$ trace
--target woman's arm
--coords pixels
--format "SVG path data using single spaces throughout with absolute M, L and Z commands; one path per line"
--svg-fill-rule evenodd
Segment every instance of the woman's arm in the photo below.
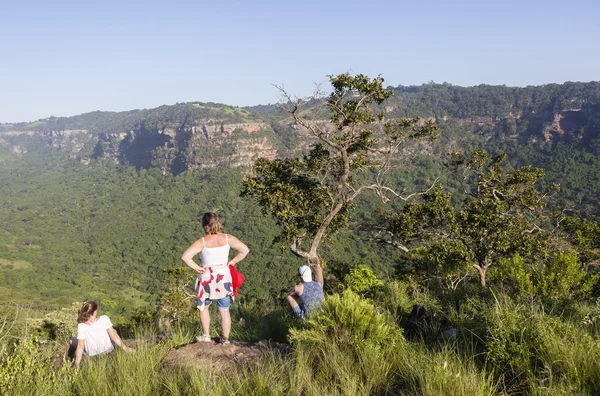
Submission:
M 85 340 L 83 339 L 78 339 L 78 341 L 75 353 L 75 366 L 77 367 L 79 366 L 82 359 L 82 357 L 85 345 Z
M 238 263 L 244 259 L 250 251 L 248 247 L 245 244 L 235 237 L 229 234 L 228 240 L 230 246 L 238 252 L 237 255 L 228 262 L 228 265 L 234 265 Z
M 202 240 L 198 240 L 193 244 L 185 251 L 181 257 L 185 264 L 189 267 L 195 271 L 200 274 L 204 274 L 204 268 L 200 266 L 193 261 L 193 257 L 198 254 L 204 249 L 204 245 Z
M 116 331 L 113 327 L 111 327 L 107 329 L 107 331 L 112 341 L 118 346 L 128 353 L 135 353 L 136 351 L 135 349 L 127 347 L 123 342 L 122 340 Z

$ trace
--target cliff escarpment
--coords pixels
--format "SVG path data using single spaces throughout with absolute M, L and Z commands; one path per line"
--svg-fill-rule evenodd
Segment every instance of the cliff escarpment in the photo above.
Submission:
M 240 109 L 222 105 L 192 103 L 167 106 L 149 110 L 119 113 L 91 113 L 63 119 L 51 118 L 32 123 L 0 126 L 0 144 L 17 155 L 24 155 L 36 148 L 43 147 L 66 152 L 73 159 L 86 163 L 94 159 L 105 160 L 120 164 L 128 164 L 140 168 L 159 167 L 164 175 L 168 172 L 176 174 L 192 168 L 213 167 L 222 165 L 235 166 L 249 166 L 258 158 L 274 158 L 287 155 L 293 149 L 286 145 L 286 134 L 291 128 L 274 128 L 269 124 Z
M 66 152 L 73 159 L 85 163 L 96 159 L 143 168 L 159 167 L 163 174 L 177 174 L 189 169 L 222 166 L 249 166 L 258 158 L 279 158 L 295 156 L 304 151 L 314 138 L 294 125 L 288 115 L 273 105 L 241 108 L 219 104 L 194 102 L 163 106 L 153 109 L 122 112 L 94 112 L 72 117 L 52 117 L 30 123 L 0 124 L 0 145 L 13 154 L 22 156 L 41 147 Z M 487 86 L 465 87 L 433 83 L 415 87 L 390 87 L 395 93 L 380 109 L 390 118 L 419 117 L 438 120 L 443 138 L 430 150 L 435 154 L 493 143 L 512 142 L 519 145 L 533 145 L 541 149 L 548 149 L 558 142 L 563 142 L 600 156 L 600 82 L 581 83 L 550 84 L 537 87 L 525 87 Z M 321 116 L 310 107 L 318 102 L 311 101 L 305 111 L 316 120 Z

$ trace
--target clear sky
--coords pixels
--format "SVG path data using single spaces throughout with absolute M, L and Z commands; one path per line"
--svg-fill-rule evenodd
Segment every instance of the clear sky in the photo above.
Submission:
M 0 122 L 30 121 L 51 116 L 69 116 L 97 110 L 118 111 L 154 107 L 188 101 L 216 102 L 240 106 L 275 103 L 278 97 L 276 89 L 270 84 L 278 84 L 301 96 L 312 94 L 314 83 L 326 82 L 326 75 L 349 71 L 374 76 L 381 74 L 389 85 L 418 85 L 431 81 L 467 86 L 484 83 L 520 86 L 600 79 L 600 0 L 413 1 L 389 0 L 305 1 L 301 2 L 256 0 L 238 1 L 221 0 L 169 1 L 59 1 L 0 0 Z

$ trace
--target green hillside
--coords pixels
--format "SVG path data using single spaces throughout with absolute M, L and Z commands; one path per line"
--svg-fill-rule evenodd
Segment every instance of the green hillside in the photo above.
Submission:
M 0 388 L 6 394 L 159 394 L 430 395 L 597 395 L 600 391 L 600 231 L 599 174 L 600 105 L 597 83 L 573 83 L 522 88 L 481 86 L 468 88 L 439 84 L 394 88 L 395 95 L 382 105 L 361 107 L 358 96 L 373 93 L 383 100 L 389 93 L 381 88 L 381 80 L 343 74 L 336 78 L 338 95 L 329 102 L 335 113 L 320 145 L 312 146 L 306 130 L 320 121 L 314 100 L 301 113 L 309 122 L 295 124 L 272 105 L 241 109 L 209 104 L 185 104 L 124 113 L 97 113 L 20 125 L 3 125 L 0 140 Z M 231 345 L 216 345 L 213 337 L 222 335 L 217 311 L 212 310 L 211 343 L 193 342 L 201 330 L 191 285 L 196 275 L 181 262 L 181 253 L 203 234 L 199 220 L 205 211 L 218 211 L 226 232 L 238 236 L 252 252 L 237 266 L 247 279 L 231 309 Z M 116 353 L 85 359 L 79 369 L 64 359 L 65 341 L 75 333 L 75 315 L 81 300 L 96 299 L 137 354 Z M 303 321 L 294 319 L 285 305 L 286 290 L 297 281 L 296 268 L 312 258 L 323 271 L 326 295 L 322 306 Z M 377 143 L 390 136 L 394 142 L 404 138 L 436 137 L 439 126 L 440 137 L 432 142 L 411 140 L 387 159 Z M 381 185 L 413 196 L 383 204 Z M 378 110 L 393 118 L 379 134 L 370 128 Z M 324 234 L 316 255 L 306 254 L 307 239 Z M 435 119 L 437 126 L 418 120 L 397 120 L 408 115 Z M 298 245 L 280 237 L 283 229 L 290 237 L 302 239 Z M 376 162 L 394 165 L 377 174 Z M 292 255 L 290 249 L 305 253 L 305 260 Z
M 245 134 L 236 134 L 216 152 L 208 142 L 193 147 L 183 141 L 180 148 L 122 146 L 115 150 L 131 150 L 126 158 L 137 158 L 141 149 L 153 152 L 141 162 L 116 164 L 105 156 L 83 160 L 66 144 L 51 143 L 43 136 L 4 136 L 5 143 L 0 149 L 0 221 L 3 225 L 0 235 L 0 292 L 6 301 L 33 301 L 49 308 L 67 305 L 73 301 L 94 298 L 110 301 L 111 309 L 127 318 L 138 308 L 154 310 L 165 286 L 166 269 L 183 266 L 179 256 L 187 246 L 202 234 L 198 219 L 203 211 L 218 209 L 225 221 L 226 230 L 246 241 L 253 251 L 240 268 L 248 274 L 243 296 L 249 299 L 277 299 L 293 280 L 293 270 L 301 261 L 274 240 L 280 234 L 272 218 L 264 215 L 253 201 L 239 196 L 245 167 L 200 167 L 169 174 L 159 159 L 187 149 L 190 158 L 218 160 L 242 150 Z M 458 182 L 444 166 L 447 151 L 467 151 L 483 146 L 493 154 L 507 151 L 509 167 L 531 164 L 546 169 L 545 182 L 559 182 L 563 188 L 555 203 L 564 207 L 575 207 L 583 216 L 594 217 L 600 213 L 597 193 L 600 189 L 600 167 L 597 150 L 600 133 L 600 83 L 571 83 L 521 88 L 497 86 L 460 87 L 434 83 L 416 87 L 397 87 L 382 109 L 392 116 L 436 117 L 442 137 L 401 171 L 388 174 L 391 184 L 403 191 L 418 191 L 437 178 L 452 189 L 458 188 Z M 209 103 L 190 103 L 119 113 L 97 112 L 64 118 L 52 118 L 28 124 L 0 125 L 0 138 L 5 131 L 52 131 L 83 129 L 102 134 L 143 127 L 137 131 L 152 131 L 212 120 L 231 122 L 267 122 L 268 128 L 255 133 L 253 138 L 270 140 L 282 155 L 299 155 L 295 149 L 302 140 L 276 105 L 239 108 Z M 361 263 L 373 267 L 380 276 L 395 272 L 398 252 L 372 242 L 372 232 L 358 232 L 381 204 L 376 197 L 365 195 L 351 214 L 351 229 L 335 235 L 323 248 L 333 286 L 346 268 Z M 550 131 L 558 113 L 558 127 Z M 18 154 L 14 145 L 28 149 Z M 458 203 L 460 192 L 453 199 Z
M 242 298 L 273 300 L 294 281 L 294 270 L 302 262 L 274 241 L 279 233 L 273 220 L 263 215 L 254 202 L 240 197 L 242 169 L 236 168 L 213 169 L 163 176 L 157 168 L 137 171 L 134 167 L 95 162 L 85 165 L 63 158 L 62 153 L 41 149 L 19 158 L 2 151 L 3 166 L 0 175 L 0 218 L 3 225 L 0 235 L 0 291 L 3 300 L 55 308 L 92 298 L 102 300 L 109 311 L 129 318 L 137 309 L 154 310 L 164 289 L 167 269 L 184 266 L 180 256 L 190 244 L 203 235 L 200 220 L 203 211 L 218 210 L 224 223 L 225 231 L 236 235 L 250 246 L 252 253 L 239 265 L 247 280 Z M 344 252 L 332 254 L 335 260 L 350 263 L 358 260 L 377 268 L 384 268 L 374 246 L 350 233 L 338 237 L 338 244 Z

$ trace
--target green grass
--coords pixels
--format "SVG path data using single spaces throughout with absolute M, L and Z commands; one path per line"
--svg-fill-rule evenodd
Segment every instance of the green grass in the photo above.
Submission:
M 31 268 L 31 263 L 28 262 L 24 260 L 16 260 L 12 261 L 7 259 L 0 258 L 0 267 L 6 268 L 17 269 L 26 269 Z
M 459 337 L 451 341 L 427 336 L 412 342 L 405 340 L 396 322 L 387 319 L 393 316 L 384 307 L 351 292 L 327 297 L 322 309 L 304 322 L 292 321 L 285 311 L 270 310 L 251 304 L 238 306 L 231 311 L 234 323 L 241 317 L 246 318 L 243 326 L 235 325 L 232 334 L 247 341 L 262 339 L 278 332 L 289 333 L 291 348 L 284 356 L 275 350 L 254 361 L 249 361 L 223 371 L 213 368 L 167 366 L 162 363 L 170 349 L 191 343 L 200 329 L 199 321 L 185 320 L 173 324 L 170 337 L 157 342 L 157 330 L 151 326 L 136 329 L 136 354 L 128 355 L 119 350 L 107 356 L 85 359 L 79 370 L 68 364 L 57 366 L 54 359 L 64 351 L 64 343 L 41 344 L 31 337 L 17 343 L 5 339 L 0 354 L 0 385 L 7 394 L 30 395 L 106 395 L 110 394 L 169 395 L 209 394 L 214 395 L 431 395 L 589 395 L 600 394 L 600 366 L 597 361 L 600 354 L 600 341 L 579 325 L 561 317 L 548 315 L 538 305 L 522 306 L 503 298 L 479 306 L 482 311 L 479 326 L 485 329 L 483 337 L 462 327 Z M 217 330 L 220 324 L 216 310 L 212 321 Z M 411 297 L 403 296 L 402 305 L 408 304 Z M 418 300 L 423 296 L 412 294 Z

